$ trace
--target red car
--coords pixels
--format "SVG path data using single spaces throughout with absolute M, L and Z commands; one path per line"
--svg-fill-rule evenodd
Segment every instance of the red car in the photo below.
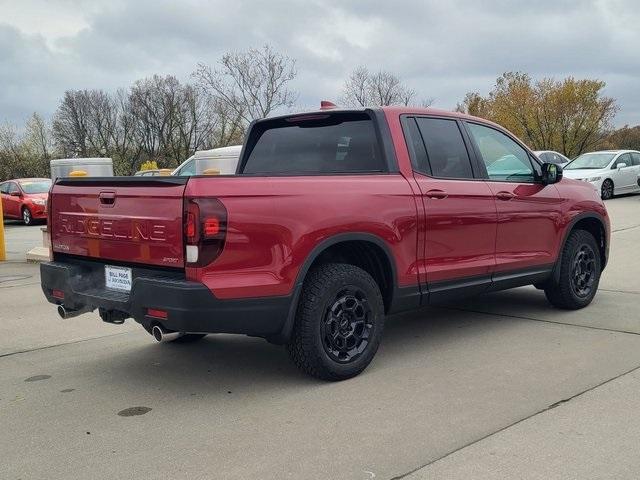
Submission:
M 53 262 L 41 264 L 42 291 L 64 318 L 97 309 L 104 322 L 121 323 L 131 316 L 159 341 L 199 339 L 210 333 L 237 333 L 266 338 L 269 342 L 285 344 L 292 359 L 305 373 L 335 381 L 357 375 L 370 363 L 378 347 L 387 315 L 462 296 L 533 284 L 544 291 L 551 304 L 564 309 L 584 308 L 593 298 L 608 257 L 610 226 L 607 212 L 598 192 L 590 184 L 563 178 L 560 166 L 541 162 L 525 145 L 500 126 L 472 116 L 435 110 L 392 107 L 377 109 L 340 110 L 331 109 L 259 120 L 251 125 L 235 175 L 180 177 L 144 177 L 59 179 L 52 188 L 50 208 Z
M 46 208 L 48 193 L 52 183 L 50 179 L 44 178 L 25 178 L 23 179 L 15 179 L 0 183 L 0 195 L 2 203 L 3 217 L 7 219 L 21 219 L 27 225 L 31 225 L 34 220 L 46 220 L 47 216 L 46 212 Z

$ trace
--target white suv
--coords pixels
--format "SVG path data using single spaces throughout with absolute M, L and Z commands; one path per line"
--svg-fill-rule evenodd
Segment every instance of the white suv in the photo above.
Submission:
M 628 193 L 640 193 L 640 186 L 638 179 L 640 172 L 640 152 L 632 150 L 609 150 L 582 154 L 564 167 L 564 177 L 581 180 L 591 183 L 600 191 L 602 199 L 609 199 L 616 195 Z

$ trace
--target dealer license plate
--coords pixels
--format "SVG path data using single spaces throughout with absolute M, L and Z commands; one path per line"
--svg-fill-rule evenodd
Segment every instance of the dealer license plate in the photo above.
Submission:
M 132 284 L 132 272 L 131 268 L 105 265 L 105 288 L 122 291 L 130 291 Z

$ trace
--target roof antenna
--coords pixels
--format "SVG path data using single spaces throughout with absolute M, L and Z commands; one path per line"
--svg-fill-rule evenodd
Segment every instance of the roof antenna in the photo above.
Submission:
M 338 108 L 336 107 L 338 106 L 331 102 L 326 100 L 322 100 L 320 104 L 320 110 L 326 110 L 333 109 Z

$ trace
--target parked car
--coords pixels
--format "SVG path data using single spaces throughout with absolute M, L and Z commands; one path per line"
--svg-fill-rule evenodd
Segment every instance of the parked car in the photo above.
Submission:
M 133 175 L 136 176 L 167 176 L 172 174 L 172 169 L 150 169 L 148 170 L 144 170 L 138 171 Z
M 52 183 L 51 179 L 43 178 L 26 178 L 22 179 L 16 179 L 7 181 L 0 184 L 0 195 L 2 203 L 3 217 L 7 219 L 21 219 L 25 225 L 31 225 L 35 220 L 40 219 L 46 220 L 47 216 L 46 212 L 47 196 Z
M 236 145 L 208 150 L 204 150 L 198 151 L 192 156 L 182 163 L 172 174 L 176 176 L 188 176 L 214 174 L 227 175 L 235 173 L 242 146 Z
M 640 192 L 640 186 L 637 181 L 640 170 L 640 152 L 632 150 L 609 150 L 582 154 L 564 167 L 564 175 L 569 178 L 577 179 L 590 183 L 600 192 L 602 199 L 609 199 L 616 195 L 628 193 L 635 193 Z
M 52 262 L 41 264 L 42 292 L 64 318 L 97 309 L 104 322 L 121 323 L 131 316 L 159 341 L 192 341 L 211 333 L 235 333 L 265 338 L 272 343 L 285 344 L 294 363 L 308 374 L 335 381 L 357 375 L 372 361 L 381 340 L 386 315 L 464 296 L 532 284 L 544 291 L 551 304 L 564 309 L 580 309 L 592 301 L 608 257 L 610 228 L 607 212 L 597 192 L 587 183 L 562 178 L 562 168 L 539 160 L 525 145 L 497 124 L 458 113 L 402 107 L 376 109 L 325 110 L 258 120 L 251 125 L 236 176 L 120 178 L 109 181 L 63 179 L 52 188 Z
M 566 165 L 570 160 L 565 156 L 555 151 L 533 151 L 543 162 L 552 163 L 559 165 Z

